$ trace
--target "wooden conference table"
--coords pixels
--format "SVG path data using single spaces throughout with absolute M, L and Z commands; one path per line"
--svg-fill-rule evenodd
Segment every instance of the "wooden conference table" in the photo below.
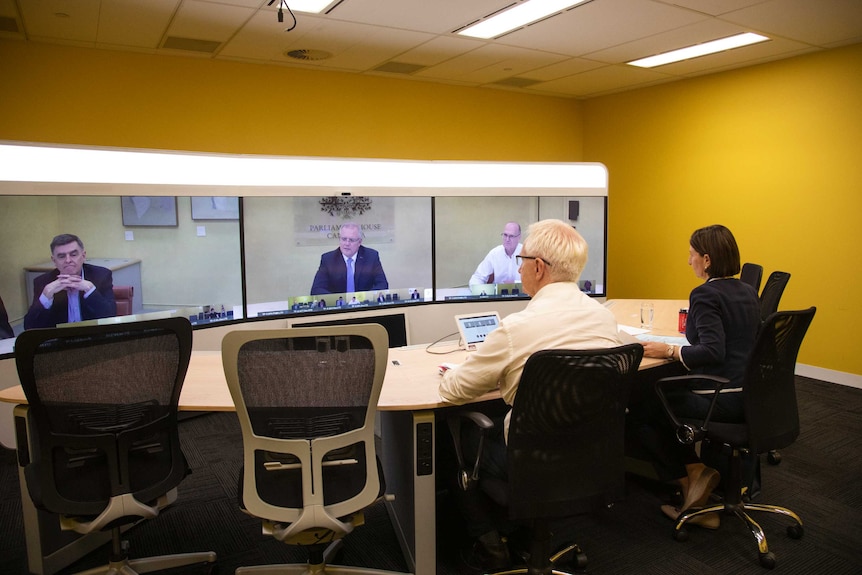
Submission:
M 442 401 L 437 391 L 440 379 L 438 367 L 441 362 L 461 363 L 468 353 L 457 348 L 457 342 L 450 341 L 439 344 L 428 350 L 422 345 L 390 349 L 385 378 L 378 405 L 382 450 L 381 454 L 388 492 L 395 494 L 395 500 L 387 503 L 394 527 L 411 570 L 418 575 L 436 575 L 436 411 L 452 405 Z M 43 541 L 57 518 L 34 509 L 27 495 L 22 472 L 20 478 L 30 567 L 33 572 L 47 574 L 54 573 L 102 543 L 106 539 L 86 545 L 62 542 L 64 534 L 57 534 L 58 541 Z M 235 411 L 224 376 L 220 351 L 194 351 L 179 402 L 181 411 Z M 678 309 L 687 306 L 687 300 L 610 300 L 605 305 L 613 312 L 620 326 L 640 328 L 640 306 L 643 301 L 654 301 L 654 316 L 652 335 L 678 337 Z M 20 385 L 0 391 L 0 401 L 18 404 L 27 404 Z M 668 364 L 666 360 L 643 358 L 640 370 Z M 499 399 L 499 393 L 493 392 L 475 400 L 479 402 Z M 25 410 L 18 408 L 16 418 L 23 417 Z M 24 426 L 16 425 L 19 432 Z

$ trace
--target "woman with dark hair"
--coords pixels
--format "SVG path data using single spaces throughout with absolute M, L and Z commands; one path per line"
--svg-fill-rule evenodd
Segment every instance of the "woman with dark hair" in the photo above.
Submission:
M 760 323 L 760 307 L 757 294 L 753 287 L 735 278 L 741 269 L 738 245 L 730 230 L 721 225 L 711 225 L 695 231 L 690 238 L 689 263 L 697 277 L 706 281 L 691 291 L 685 336 L 690 345 L 674 346 L 659 342 L 644 342 L 645 356 L 678 359 L 690 373 L 723 376 L 731 381 L 721 391 L 712 414 L 712 421 L 735 422 L 744 421 L 742 385 L 745 369 Z M 693 446 L 680 444 L 656 398 L 647 409 L 636 430 L 643 444 L 654 458 L 659 475 L 664 480 L 676 482 L 682 489 L 683 507 L 662 506 L 662 512 L 673 518 L 686 509 L 703 506 L 720 479 L 719 472 L 701 463 Z M 713 389 L 684 386 L 667 394 L 673 412 L 680 417 L 705 418 L 713 396 Z M 706 526 L 715 526 L 716 518 L 700 522 Z

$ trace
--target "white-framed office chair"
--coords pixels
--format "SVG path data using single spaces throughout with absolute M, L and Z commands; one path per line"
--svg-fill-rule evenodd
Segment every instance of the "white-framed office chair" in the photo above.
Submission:
M 18 337 L 15 350 L 18 375 L 28 401 L 27 413 L 28 431 L 25 445 L 19 445 L 19 462 L 23 468 L 28 495 L 37 509 L 57 515 L 61 529 L 87 535 L 102 531 L 111 531 L 112 549 L 109 564 L 83 572 L 87 574 L 129 575 L 216 561 L 215 552 L 198 552 L 129 559 L 127 543 L 122 540 L 122 528 L 143 519 L 152 519 L 177 498 L 177 487 L 189 471 L 180 446 L 177 418 L 178 400 L 191 355 L 192 327 L 184 317 L 140 322 L 27 330 Z
M 388 334 L 380 324 L 360 324 L 267 330 L 244 330 L 227 333 L 221 346 L 224 370 L 243 434 L 244 462 L 240 485 L 240 505 L 246 512 L 263 520 L 263 533 L 287 544 L 302 546 L 308 550 L 308 563 L 293 565 L 264 565 L 241 567 L 235 573 L 274 574 L 297 573 L 332 574 L 393 573 L 388 571 L 327 565 L 342 537 L 364 522 L 363 510 L 383 496 L 382 472 L 375 451 L 374 423 L 388 355 Z

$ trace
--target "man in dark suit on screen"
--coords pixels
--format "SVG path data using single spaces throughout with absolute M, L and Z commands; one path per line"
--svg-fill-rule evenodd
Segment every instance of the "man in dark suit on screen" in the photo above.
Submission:
M 0 297 L 0 339 L 4 339 L 11 338 L 15 337 L 13 329 L 10 324 L 8 320 L 8 314 L 6 310 L 5 305 Z
M 53 239 L 50 246 L 55 269 L 39 276 L 34 281 L 34 299 L 24 319 L 24 329 L 53 327 L 59 324 L 115 316 L 117 311 L 113 292 L 112 273 L 109 269 L 84 263 L 87 258 L 83 243 L 77 236 L 70 234 L 60 234 Z
M 345 223 L 340 227 L 339 248 L 322 255 L 319 268 L 314 278 L 311 290 L 312 295 L 335 293 L 348 293 L 373 290 L 388 289 L 388 283 L 377 251 L 361 245 L 362 237 L 360 226 L 355 223 Z

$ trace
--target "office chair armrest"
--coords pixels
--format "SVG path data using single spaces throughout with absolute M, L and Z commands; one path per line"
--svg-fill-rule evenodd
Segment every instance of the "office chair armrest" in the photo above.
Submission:
M 687 375 L 668 377 L 657 380 L 653 386 L 661 402 L 662 406 L 675 428 L 678 441 L 683 444 L 693 444 L 701 440 L 707 431 L 710 419 L 721 390 L 730 380 L 723 377 L 704 374 L 700 375 Z M 707 382 L 712 384 L 713 389 L 711 402 L 705 418 L 701 424 L 696 428 L 689 424 L 681 422 L 671 409 L 665 393 L 665 388 L 676 388 L 682 385 L 687 385 L 694 382 Z
M 458 467 L 458 483 L 460 488 L 465 491 L 475 488 L 479 478 L 479 467 L 483 450 L 484 442 L 487 432 L 495 427 L 493 421 L 485 414 L 473 411 L 464 411 L 452 415 L 447 420 L 454 446 Z M 470 422 L 479 429 L 480 437 L 476 457 L 471 472 L 465 465 L 461 443 L 461 428 L 464 421 Z

